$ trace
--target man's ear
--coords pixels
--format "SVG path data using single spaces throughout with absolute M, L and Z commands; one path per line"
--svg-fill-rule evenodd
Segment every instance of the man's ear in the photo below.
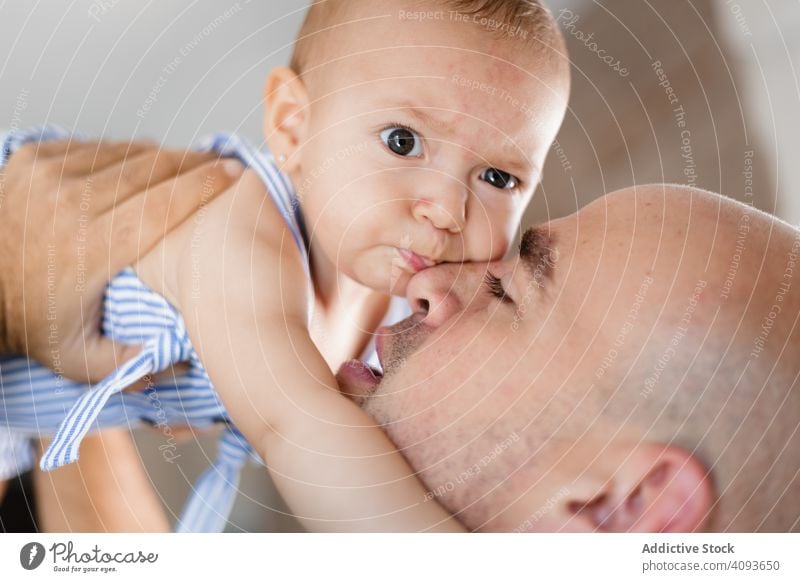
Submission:
M 567 509 L 582 525 L 581 529 L 620 532 L 690 532 L 699 530 L 708 517 L 713 503 L 713 489 L 711 481 L 705 468 L 694 455 L 678 447 L 655 444 L 637 446 L 627 457 L 601 489 L 585 499 L 573 499 L 568 502 Z
M 281 159 L 282 155 L 287 160 L 279 165 L 285 171 L 293 171 L 299 167 L 299 158 L 296 154 L 305 137 L 307 127 L 309 98 L 307 90 L 302 80 L 292 69 L 285 67 L 277 67 L 271 71 L 265 83 L 265 106 L 263 127 L 264 135 L 270 148 L 276 159 Z

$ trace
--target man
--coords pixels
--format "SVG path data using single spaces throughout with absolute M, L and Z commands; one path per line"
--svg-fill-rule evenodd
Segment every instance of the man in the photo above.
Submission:
M 13 134 L 0 144 L 0 351 L 0 355 L 27 354 L 71 378 L 84 381 L 101 378 L 132 354 L 129 346 L 119 346 L 99 333 L 103 294 L 108 279 L 156 245 L 170 231 L 234 182 L 243 169 L 230 159 L 219 164 L 213 154 L 159 150 L 151 144 L 104 144 L 63 141 L 27 145 L 16 151 L 4 168 Z M 109 430 L 84 443 L 82 460 L 69 470 L 35 477 L 37 498 L 41 511 L 40 524 L 46 530 L 112 531 L 167 530 L 168 525 L 126 430 Z M 14 467 L 0 467 L 0 501 L 6 485 L 2 478 L 17 474 Z M 14 448 L 17 443 L 6 433 L 0 431 L 0 449 Z
M 800 280 L 800 232 L 751 208 L 702 191 L 673 186 L 643 186 L 608 195 L 572 215 L 526 232 L 518 258 L 486 265 L 448 265 L 422 271 L 410 283 L 408 295 L 418 313 L 383 333 L 379 345 L 386 376 L 373 382 L 343 370 L 338 376 L 344 387 L 372 414 L 419 472 L 430 493 L 472 529 L 511 531 L 800 531 Z

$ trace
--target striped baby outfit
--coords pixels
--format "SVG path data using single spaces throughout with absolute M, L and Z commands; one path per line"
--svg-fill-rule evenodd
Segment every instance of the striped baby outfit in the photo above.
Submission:
M 181 316 L 165 298 L 146 287 L 131 269 L 126 269 L 110 282 L 104 299 L 103 333 L 122 343 L 143 345 L 141 352 L 97 385 L 90 387 L 59 377 L 43 366 L 24 358 L 2 357 L 0 361 L 0 476 L 6 479 L 30 468 L 33 456 L 29 438 L 54 435 L 40 462 L 42 470 L 51 470 L 77 460 L 79 445 L 87 432 L 103 427 L 132 426 L 144 423 L 157 426 L 186 425 L 202 428 L 218 423 L 226 425 L 218 444 L 217 460 L 198 480 L 177 524 L 177 532 L 214 532 L 223 530 L 235 499 L 240 469 L 249 457 L 259 460 L 247 442 L 232 424 L 191 344 Z M 288 178 L 278 170 L 270 154 L 253 148 L 235 136 L 218 134 L 205 141 L 200 148 L 238 159 L 258 174 L 293 235 L 303 257 L 307 255 L 299 206 Z M 43 127 L 0 136 L 0 165 L 4 165 L 15 150 L 28 141 L 69 138 L 69 134 L 57 128 Z M 120 392 L 145 376 L 162 371 L 179 362 L 188 363 L 189 371 L 168 382 L 149 386 L 142 392 Z
M 30 438 L 54 435 L 50 446 L 41 459 L 41 469 L 50 470 L 75 461 L 82 438 L 90 431 L 108 427 L 131 427 L 143 424 L 160 426 L 189 425 L 200 429 L 221 423 L 225 427 L 219 440 L 216 460 L 197 481 L 178 521 L 176 530 L 182 532 L 218 532 L 224 529 L 236 496 L 240 471 L 248 458 L 261 461 L 231 421 L 191 344 L 181 316 L 167 300 L 144 285 L 132 269 L 125 269 L 109 283 L 105 296 L 102 332 L 119 342 L 143 346 L 141 352 L 95 386 L 86 386 L 58 376 L 42 365 L 22 357 L 0 357 L 0 479 L 8 478 L 30 469 L 34 456 Z M 300 208 L 289 179 L 278 169 L 269 153 L 254 148 L 235 136 L 218 134 L 204 141 L 199 148 L 237 159 L 257 173 L 287 225 L 304 259 L 308 282 L 311 286 L 306 239 Z M 27 142 L 71 137 L 69 133 L 51 126 L 0 135 L 0 168 L 15 150 Z M 156 383 L 139 392 L 121 391 L 143 377 L 166 369 L 179 362 L 188 363 L 188 371 L 176 376 L 169 382 Z M 394 297 L 381 325 L 390 325 L 411 314 L 405 299 Z M 373 338 L 362 357 L 373 366 L 379 367 Z

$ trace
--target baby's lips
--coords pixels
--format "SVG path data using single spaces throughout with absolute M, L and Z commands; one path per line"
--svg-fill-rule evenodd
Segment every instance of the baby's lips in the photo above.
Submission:
M 401 248 L 397 249 L 400 255 L 409 267 L 415 273 L 431 267 L 435 266 L 436 262 L 430 258 L 419 255 L 408 249 Z
M 341 392 L 359 404 L 375 390 L 380 382 L 380 377 L 366 364 L 359 360 L 351 360 L 342 364 L 336 375 L 336 379 Z

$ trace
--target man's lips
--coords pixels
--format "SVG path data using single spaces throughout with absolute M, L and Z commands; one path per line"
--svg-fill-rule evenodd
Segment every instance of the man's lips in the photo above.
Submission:
M 412 271 L 416 273 L 425 269 L 436 265 L 435 261 L 426 257 L 417 254 L 407 249 L 398 248 L 398 253 Z

